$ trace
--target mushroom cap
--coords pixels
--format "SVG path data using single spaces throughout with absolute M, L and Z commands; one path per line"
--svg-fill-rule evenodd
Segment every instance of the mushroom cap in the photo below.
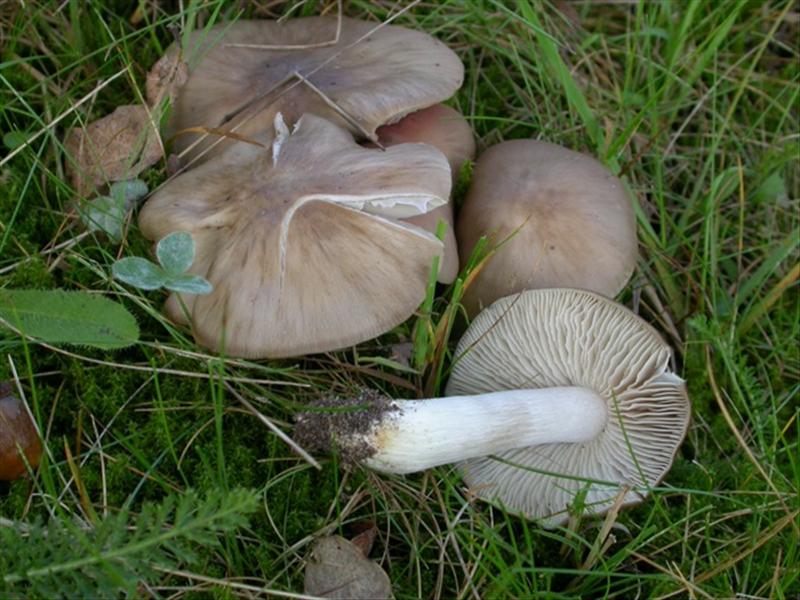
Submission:
M 623 504 L 637 503 L 664 477 L 687 430 L 690 408 L 684 381 L 668 369 L 673 352 L 654 329 L 628 309 L 600 295 L 588 291 L 569 289 L 545 289 L 522 292 L 499 300 L 478 315 L 458 344 L 455 364 L 446 391 L 447 395 L 476 394 L 503 390 L 577 385 L 595 391 L 608 402 L 608 420 L 602 432 L 593 440 L 581 443 L 553 443 L 520 448 L 494 456 L 464 461 L 459 466 L 469 487 L 480 497 L 555 527 L 568 518 L 567 509 L 581 490 L 586 490 L 585 512 L 602 513 L 610 507 L 625 485 Z
M 194 32 L 184 47 L 185 58 L 189 64 L 189 77 L 177 96 L 169 128 L 172 134 L 194 126 L 230 130 L 247 137 L 268 129 L 279 110 L 291 124 L 304 113 L 318 114 L 354 132 L 361 131 L 373 136 L 377 127 L 413 111 L 447 99 L 460 87 L 463 79 L 463 65 L 455 53 L 433 37 L 423 32 L 342 17 L 338 43 L 324 44 L 336 38 L 338 22 L 336 17 L 307 17 L 282 22 L 267 20 L 241 20 L 234 23 L 223 23 L 203 31 Z M 350 123 L 317 93 L 296 78 L 283 83 L 296 72 L 300 74 L 356 121 L 357 127 Z M 181 151 L 198 139 L 198 134 L 178 136 L 177 147 Z M 282 49 L 242 48 L 230 44 L 277 45 Z M 195 154 L 217 140 L 216 135 L 191 150 Z M 167 52 L 176 53 L 180 50 L 174 45 Z M 213 152 L 220 150 L 227 144 L 221 143 Z
M 377 131 L 379 141 L 387 146 L 411 142 L 430 144 L 442 152 L 447 158 L 450 165 L 454 187 L 458 179 L 461 168 L 466 161 L 474 158 L 476 149 L 473 133 L 469 124 L 460 112 L 446 105 L 439 104 L 413 112 L 405 116 L 398 122 L 380 127 Z M 444 220 L 448 225 L 444 240 L 444 257 L 439 272 L 438 280 L 443 283 L 450 283 L 454 281 L 458 273 L 459 262 L 457 242 L 455 236 L 452 200 L 446 205 L 424 214 L 408 218 L 407 221 L 435 234 L 439 220 Z
M 470 314 L 474 314 L 497 299 L 522 290 L 555 287 L 584 288 L 613 298 L 625 286 L 634 269 L 637 255 L 636 223 L 630 198 L 620 180 L 592 157 L 549 143 L 532 140 L 512 140 L 491 147 L 477 159 L 470 188 L 457 220 L 456 230 L 462 262 L 467 261 L 480 236 L 495 234 L 498 242 L 518 232 L 490 258 L 465 293 L 464 304 Z
M 408 114 L 398 121 L 378 128 L 377 133 L 380 142 L 388 146 L 404 143 L 424 143 L 432 145 L 446 156 L 450 165 L 453 183 L 457 182 L 460 170 L 466 161 L 474 159 L 476 148 L 473 133 L 469 124 L 459 111 L 446 105 L 437 104 Z
M 191 233 L 196 244 L 196 259 L 189 272 L 205 277 L 215 288 L 206 296 L 181 295 L 199 344 L 245 358 L 282 357 L 339 349 L 380 335 L 408 318 L 423 299 L 432 259 L 442 251 L 442 242 L 423 230 L 396 220 L 445 204 L 450 188 L 450 172 L 445 157 L 431 146 L 407 143 L 378 153 L 359 146 L 348 132 L 317 116 L 305 115 L 290 133 L 279 117 L 276 121 L 277 134 L 271 147 L 238 141 L 219 157 L 177 177 L 151 197 L 139 215 L 142 233 L 153 241 L 179 229 Z M 187 322 L 177 294 L 168 299 L 166 313 L 176 321 Z
M 20 478 L 26 471 L 26 461 L 33 469 L 38 466 L 42 452 L 42 446 L 40 438 L 31 416 L 23 402 L 11 393 L 11 387 L 6 384 L 0 384 L 0 481 L 10 481 Z M 20 448 L 24 451 L 25 459 L 19 453 Z

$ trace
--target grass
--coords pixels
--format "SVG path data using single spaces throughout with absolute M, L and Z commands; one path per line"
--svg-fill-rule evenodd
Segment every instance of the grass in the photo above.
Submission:
M 35 478 L 13 484 L 0 499 L 0 518 L 29 520 L 45 515 L 83 521 L 193 490 L 257 489 L 262 502 L 247 526 L 225 534 L 219 546 L 199 546 L 195 572 L 170 567 L 137 593 L 143 596 L 254 595 L 253 589 L 301 591 L 304 561 L 314 536 L 331 532 L 350 533 L 358 522 L 373 521 L 379 530 L 375 553 L 392 579 L 397 597 L 635 598 L 796 598 L 800 594 L 799 455 L 800 305 L 798 301 L 798 200 L 800 196 L 798 84 L 800 14 L 794 2 L 551 2 L 482 0 L 417 3 L 395 22 L 435 34 L 460 54 L 467 78 L 452 103 L 469 116 L 481 149 L 507 138 L 536 137 L 588 152 L 621 175 L 638 201 L 640 256 L 636 275 L 620 299 L 660 329 L 676 350 L 676 366 L 689 384 L 694 419 L 671 472 L 645 503 L 606 521 L 583 521 L 551 532 L 472 499 L 453 470 L 443 468 L 404 478 L 343 470 L 330 458 L 317 471 L 243 408 L 235 393 L 251 401 L 275 425 L 290 433 L 293 414 L 320 394 L 366 384 L 406 398 L 439 389 L 448 369 L 447 339 L 457 317 L 458 288 L 441 289 L 422 325 L 428 329 L 425 374 L 411 374 L 387 361 L 390 345 L 408 340 L 416 320 L 352 350 L 294 360 L 253 362 L 209 356 L 159 314 L 162 292 L 139 293 L 117 285 L 107 276 L 115 257 L 148 254 L 149 244 L 132 224 L 120 247 L 90 235 L 51 253 L 47 250 L 80 235 L 74 212 L 75 196 L 64 176 L 63 132 L 141 99 L 145 73 L 172 39 L 171 24 L 202 26 L 212 17 L 303 15 L 335 10 L 334 2 L 116 2 L 95 0 L 12 2 L 0 4 L 0 129 L 33 140 L 0 170 L 0 287 L 84 289 L 105 292 L 136 312 L 145 341 L 126 351 L 55 350 L 31 344 L 10 333 L 0 338 L 0 380 L 18 378 L 47 440 L 48 454 Z M 347 1 L 346 14 L 377 20 L 387 19 L 397 2 Z M 144 175 L 152 187 L 166 178 L 161 163 Z

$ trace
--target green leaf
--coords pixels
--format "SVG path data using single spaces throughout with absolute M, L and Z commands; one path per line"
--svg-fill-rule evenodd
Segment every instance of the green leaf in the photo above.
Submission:
M 142 582 L 155 583 L 164 577 L 158 567 L 175 569 L 187 564 L 200 569 L 198 549 L 219 547 L 222 537 L 248 525 L 248 516 L 258 508 L 258 494 L 251 490 L 235 489 L 230 491 L 213 490 L 203 499 L 191 490 L 177 498 L 172 495 L 157 505 L 146 504 L 136 517 L 123 510 L 100 521 L 94 527 L 84 529 L 68 517 L 52 518 L 46 523 L 40 520 L 29 523 L 10 522 L 0 528 L 0 597 L 83 598 L 139 597 L 137 590 Z
M 161 288 L 166 284 L 168 277 L 163 269 L 146 259 L 139 257 L 126 257 L 115 262 L 112 268 L 113 276 L 123 282 L 143 290 L 153 290 Z
M 8 150 L 13 150 L 24 144 L 27 141 L 29 133 L 22 131 L 10 131 L 3 135 L 3 143 Z
M 195 254 L 195 245 L 191 235 L 186 232 L 179 231 L 168 234 L 157 243 L 156 252 L 159 262 L 165 271 L 170 275 L 179 275 L 188 270 L 194 260 Z
M 787 189 L 784 179 L 778 171 L 768 176 L 755 191 L 754 198 L 757 201 L 763 203 L 770 203 L 781 200 L 785 201 L 788 197 Z
M 123 224 L 127 213 L 124 199 L 119 197 L 100 196 L 79 207 L 79 216 L 90 231 L 102 231 L 115 241 L 121 240 Z
M 147 195 L 149 189 L 146 183 L 139 179 L 133 179 L 131 180 L 118 182 L 111 185 L 110 194 L 112 197 L 121 199 L 125 202 L 126 209 L 132 208 L 139 200 Z
M 166 288 L 172 291 L 182 293 L 204 295 L 211 293 L 214 290 L 212 284 L 202 277 L 197 275 L 192 275 L 187 274 L 170 277 L 165 285 Z
M 63 343 L 109 349 L 126 347 L 136 342 L 140 336 L 136 319 L 121 305 L 102 296 L 78 291 L 48 290 L 24 290 L 2 289 L 0 293 L 0 317 L 10 325 L 24 334 L 47 343 L 58 344 Z

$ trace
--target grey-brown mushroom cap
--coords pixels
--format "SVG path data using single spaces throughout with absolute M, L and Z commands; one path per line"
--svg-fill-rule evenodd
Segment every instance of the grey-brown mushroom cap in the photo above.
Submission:
M 453 51 L 427 33 L 343 17 L 338 42 L 324 45 L 336 37 L 337 17 L 307 17 L 284 21 L 256 20 L 222 24 L 192 34 L 184 47 L 184 56 L 189 64 L 189 77 L 177 96 L 169 128 L 172 134 L 193 127 L 232 130 L 247 137 L 269 128 L 276 112 L 281 111 L 290 124 L 305 113 L 318 114 L 356 133 L 374 134 L 377 127 L 413 111 L 447 99 L 461 86 L 464 66 Z M 356 120 L 358 127 L 349 122 L 318 94 L 295 78 L 287 81 L 296 72 L 305 77 L 331 101 Z M 177 149 L 182 151 L 199 139 L 200 133 L 178 136 Z M 211 136 L 191 151 L 193 156 L 220 138 Z M 284 49 L 242 48 L 230 44 L 246 44 L 280 46 Z M 221 142 L 208 156 L 227 145 Z M 179 50 L 174 45 L 168 52 L 175 53 Z
M 592 389 L 607 401 L 608 420 L 602 432 L 589 442 L 542 444 L 505 452 L 497 456 L 469 460 L 458 465 L 474 494 L 552 527 L 565 521 L 578 493 L 585 490 L 584 512 L 600 514 L 612 506 L 618 494 L 623 493 L 622 504 L 637 503 L 664 477 L 687 430 L 690 406 L 684 381 L 669 370 L 672 351 L 655 330 L 628 309 L 600 295 L 586 291 L 570 289 L 547 289 L 522 292 L 499 300 L 478 315 L 458 344 L 457 357 L 446 391 L 447 395 L 474 394 L 512 389 L 576 386 Z
M 348 132 L 317 116 L 305 115 L 291 133 L 279 129 L 272 146 L 261 147 L 240 141 L 221 156 L 179 176 L 152 196 L 140 213 L 139 224 L 145 236 L 155 240 L 176 229 L 191 233 L 197 246 L 196 259 L 190 271 L 208 279 L 215 288 L 209 296 L 174 295 L 167 301 L 167 315 L 180 322 L 190 321 L 198 343 L 234 355 L 254 358 L 290 356 L 339 349 L 380 335 L 410 317 L 423 298 L 431 262 L 442 250 L 441 242 L 425 231 L 395 219 L 443 205 L 450 191 L 450 172 L 445 157 L 434 148 L 420 144 L 405 144 L 377 153 L 358 146 Z
M 477 159 L 469 191 L 457 218 L 456 231 L 462 263 L 468 260 L 480 236 L 495 234 L 497 242 L 517 233 L 490 258 L 465 294 L 464 303 L 471 315 L 499 298 L 526 289 L 569 287 L 587 289 L 613 298 L 627 283 L 635 267 L 637 252 L 636 224 L 631 200 L 621 181 L 596 160 L 586 155 L 549 143 L 532 140 L 512 140 L 491 147 Z
M 387 146 L 410 142 L 430 144 L 442 152 L 447 158 L 450 165 L 454 187 L 458 179 L 461 169 L 465 162 L 474 158 L 476 149 L 473 133 L 469 124 L 460 112 L 446 105 L 439 104 L 407 114 L 398 122 L 380 127 L 377 131 L 379 141 Z M 445 247 L 442 264 L 439 271 L 438 280 L 443 283 L 452 283 L 458 274 L 459 266 L 458 247 L 454 230 L 454 219 L 452 199 L 448 204 L 426 213 L 405 220 L 432 233 L 436 232 L 440 219 L 448 225 L 443 240 Z

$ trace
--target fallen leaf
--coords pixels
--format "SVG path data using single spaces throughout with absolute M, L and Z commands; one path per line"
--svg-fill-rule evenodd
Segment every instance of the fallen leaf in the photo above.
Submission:
M 350 539 L 351 543 L 357 548 L 358 548 L 364 557 L 368 557 L 373 545 L 377 532 L 377 528 L 373 522 L 362 522 L 354 524 L 359 533 Z
M 188 65 L 181 57 L 181 53 L 170 52 L 166 54 L 155 63 L 148 73 L 145 86 L 146 96 L 149 105 L 154 107 L 160 104 L 165 97 L 169 98 L 170 103 L 174 99 L 180 87 L 184 85 L 188 78 Z
M 393 599 L 390 580 L 387 575 L 377 563 L 366 558 L 359 547 L 340 536 L 330 536 L 319 539 L 312 550 L 306 569 L 304 593 L 325 598 L 348 599 Z
M 113 113 L 89 124 L 86 128 L 72 128 L 66 136 L 65 149 L 71 160 L 67 161 L 67 169 L 72 185 L 83 198 L 96 187 L 110 182 L 131 179 L 156 162 L 163 156 L 163 148 L 158 132 L 152 123 L 158 119 L 153 114 L 153 122 L 144 105 L 127 105 L 118 107 Z

